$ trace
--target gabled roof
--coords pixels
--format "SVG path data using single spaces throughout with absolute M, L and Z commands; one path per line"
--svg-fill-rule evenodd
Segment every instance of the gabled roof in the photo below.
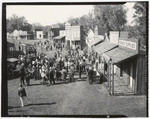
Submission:
M 90 29 L 87 34 L 87 35 L 91 32 L 95 33 Z

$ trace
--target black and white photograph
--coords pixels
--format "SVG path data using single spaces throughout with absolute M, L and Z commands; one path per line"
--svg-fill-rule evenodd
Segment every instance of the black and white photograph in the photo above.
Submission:
M 2 58 L 1 105 L 1 117 L 61 117 L 110 118 L 118 117 L 121 118 L 126 117 L 130 118 L 135 117 L 148 117 L 148 82 L 148 38 L 149 34 L 148 30 L 149 1 L 131 1 L 125 2 L 119 1 L 107 2 L 89 2 L 2 2 Z

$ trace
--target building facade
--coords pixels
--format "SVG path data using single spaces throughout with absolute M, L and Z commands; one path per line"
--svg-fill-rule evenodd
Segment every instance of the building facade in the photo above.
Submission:
M 39 39 L 43 39 L 43 31 L 36 31 L 36 38 Z
M 140 48 L 139 41 L 136 39 L 134 39 L 128 38 L 128 33 L 126 32 L 110 32 L 109 47 L 107 44 L 109 43 L 102 43 L 97 46 L 95 46 L 95 49 L 98 54 L 99 58 L 99 63 L 97 69 L 97 71 L 101 73 L 104 77 L 109 91 L 110 96 L 112 94 L 146 94 L 147 92 L 147 81 L 146 72 L 147 68 L 146 63 L 146 52 Z M 118 39 L 118 42 L 117 40 L 113 40 L 113 38 Z M 118 36 L 118 38 L 117 38 L 113 36 Z
M 90 53 L 92 51 L 92 47 L 98 44 L 99 43 L 100 43 L 104 40 L 104 36 L 103 35 L 99 35 L 98 31 L 98 27 L 96 26 L 93 33 L 92 29 L 90 29 L 87 35 L 86 40 L 86 44 L 88 53 Z
M 82 49 L 86 46 L 85 41 L 83 27 L 78 25 L 76 26 L 72 26 L 70 25 L 72 24 L 68 23 L 66 24 L 65 24 L 66 38 L 66 44 L 71 47 L 73 48 L 80 47 L 78 48 Z

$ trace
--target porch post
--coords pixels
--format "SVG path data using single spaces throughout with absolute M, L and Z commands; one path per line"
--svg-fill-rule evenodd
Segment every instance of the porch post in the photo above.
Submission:
M 110 64 L 108 60 L 108 75 L 107 80 L 108 78 L 107 86 L 109 90 L 109 86 L 110 76 Z
M 137 85 L 138 81 L 137 83 L 138 79 L 138 66 L 139 68 L 138 64 L 139 66 L 138 59 L 137 57 L 136 66 L 136 73 L 135 82 L 134 91 L 136 95 L 137 93 Z
M 105 59 L 103 62 L 103 73 L 105 76 Z M 103 58 L 104 60 L 104 57 Z
M 114 95 L 114 64 L 112 64 L 112 95 Z
M 109 61 L 109 78 L 108 76 L 109 84 L 109 95 L 111 95 L 111 61 Z

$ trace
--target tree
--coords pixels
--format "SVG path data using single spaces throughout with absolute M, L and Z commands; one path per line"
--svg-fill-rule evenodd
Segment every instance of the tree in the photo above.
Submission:
M 110 30 L 115 31 L 119 31 L 123 30 L 124 27 L 127 21 L 126 18 L 126 11 L 123 7 L 122 5 L 95 5 L 94 8 L 94 12 L 96 21 L 98 22 L 100 28 L 101 27 L 107 29 L 107 32 L 112 31 Z
M 22 16 L 20 17 L 14 14 L 13 13 L 12 17 L 11 17 L 5 21 L 7 21 L 7 32 L 13 32 L 15 29 L 20 30 L 30 31 L 32 26 L 31 27 L 31 23 L 30 25 L 25 18 L 25 17 Z
M 40 23 L 33 23 L 32 26 L 32 31 L 43 31 L 44 28 L 43 27 Z
M 26 31 L 31 31 L 32 27 L 32 24 L 26 23 L 22 26 L 21 30 Z
M 63 30 L 65 29 L 65 23 L 57 23 L 62 31 Z
M 136 10 L 134 15 L 133 18 L 134 18 L 133 22 L 137 24 L 133 27 L 136 27 L 136 31 L 134 28 L 132 32 L 133 32 L 134 35 L 132 36 L 140 40 L 140 44 L 141 43 L 144 45 L 146 45 L 147 37 L 147 31 L 146 27 L 148 22 L 147 21 L 146 19 L 147 15 L 147 11 L 146 13 L 147 9 L 147 2 L 136 2 L 134 6 L 132 7 Z
M 68 19 L 68 23 L 71 23 L 71 25 L 79 25 L 79 18 L 74 18 L 72 17 Z

